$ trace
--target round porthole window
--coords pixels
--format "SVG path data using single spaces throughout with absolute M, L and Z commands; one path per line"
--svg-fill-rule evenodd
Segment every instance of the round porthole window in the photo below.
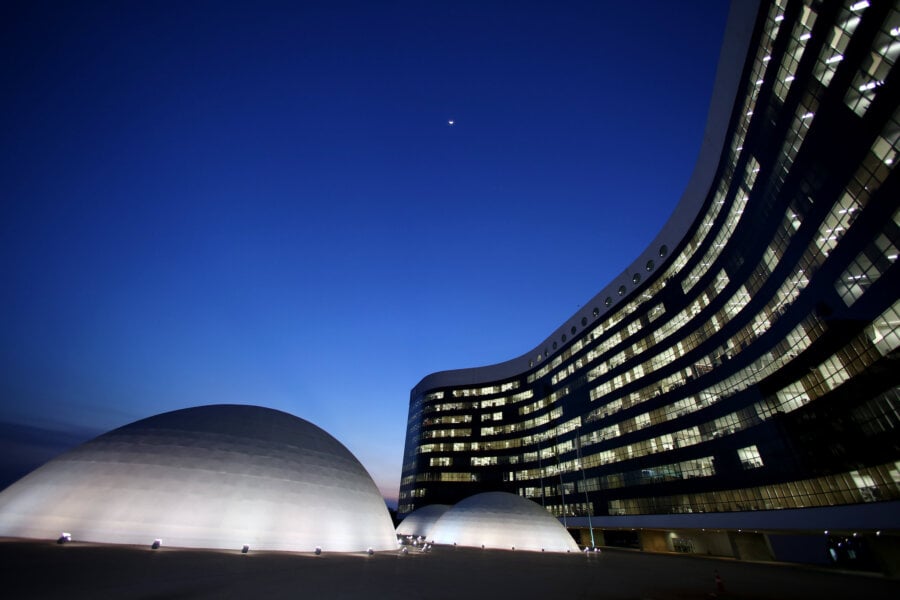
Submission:
M 575 326 L 572 326 L 570 332 L 574 336 L 577 330 Z
M 659 256 L 662 257 L 666 257 L 668 253 L 668 249 L 666 245 L 664 245 L 660 247 L 659 252 Z
M 600 310 L 599 312 L 599 308 L 595 307 L 594 306 L 592 313 L 595 318 L 599 316 Z
M 581 318 L 581 322 L 582 326 L 586 326 L 588 321 L 586 317 Z M 595 313 L 595 317 L 596 315 L 597 309 L 594 309 Z
M 561 342 L 564 343 L 566 342 L 567 338 L 567 337 L 564 333 L 561 337 Z
M 604 302 L 605 306 L 609 307 L 612 303 L 612 299 L 611 297 L 607 297 Z
M 635 273 L 632 278 L 633 285 L 634 284 L 638 284 L 641 280 L 641 276 L 639 273 Z
M 552 346 L 555 351 L 557 348 L 557 342 L 553 342 Z
M 621 296 L 625 294 L 627 290 L 625 286 L 623 285 L 618 288 L 617 293 Z
M 648 260 L 645 267 L 647 271 L 652 271 L 655 265 L 653 260 Z

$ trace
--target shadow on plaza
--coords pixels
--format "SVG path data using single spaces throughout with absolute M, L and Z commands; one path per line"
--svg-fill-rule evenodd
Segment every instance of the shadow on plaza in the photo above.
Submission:
M 558 554 L 437 547 L 430 552 L 351 554 L 266 552 L 212 551 L 73 543 L 59 546 L 51 542 L 1 540 L 0 551 L 5 597 L 50 598 L 285 598 L 307 597 L 330 598 L 414 598 L 418 599 L 541 598 L 686 600 L 712 597 L 744 599 L 900 598 L 900 581 L 883 577 L 791 565 L 751 563 L 697 557 L 610 550 L 595 554 Z

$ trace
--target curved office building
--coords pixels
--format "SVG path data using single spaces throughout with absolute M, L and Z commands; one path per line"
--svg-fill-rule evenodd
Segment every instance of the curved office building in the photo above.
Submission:
M 900 6 L 897 2 L 785 0 L 759 3 L 739 0 L 731 8 L 703 146 L 692 178 L 673 214 L 654 241 L 625 271 L 531 352 L 499 365 L 430 374 L 412 389 L 398 512 L 405 514 L 430 503 L 454 503 L 476 492 L 502 489 L 533 500 L 558 517 L 584 542 L 735 556 L 851 563 L 895 542 L 900 523 L 900 299 L 900 188 L 896 166 L 900 141 L 900 76 L 895 66 L 900 50 Z

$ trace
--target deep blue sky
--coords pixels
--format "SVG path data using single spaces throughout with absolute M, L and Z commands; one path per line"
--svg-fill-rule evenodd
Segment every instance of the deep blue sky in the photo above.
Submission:
M 354 451 L 389 498 L 397 494 L 410 388 L 429 372 L 503 362 L 533 348 L 624 268 L 653 238 L 678 202 L 699 151 L 727 9 L 727 2 L 495 2 L 483 1 L 335 2 L 173 2 L 4 2 L 0 10 L 0 448 L 5 472 L 20 470 L 94 434 L 161 412 L 203 403 L 254 403 L 288 411 L 323 427 Z

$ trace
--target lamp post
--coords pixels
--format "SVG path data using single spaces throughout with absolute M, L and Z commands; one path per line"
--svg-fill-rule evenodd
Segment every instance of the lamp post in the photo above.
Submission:
M 592 549 L 596 547 L 595 542 L 592 524 L 592 506 L 589 500 L 588 492 L 586 482 L 586 478 L 583 458 L 582 455 L 580 437 L 581 427 L 579 423 L 576 439 L 576 447 L 578 463 L 581 470 L 585 500 L 588 515 L 588 519 Z

